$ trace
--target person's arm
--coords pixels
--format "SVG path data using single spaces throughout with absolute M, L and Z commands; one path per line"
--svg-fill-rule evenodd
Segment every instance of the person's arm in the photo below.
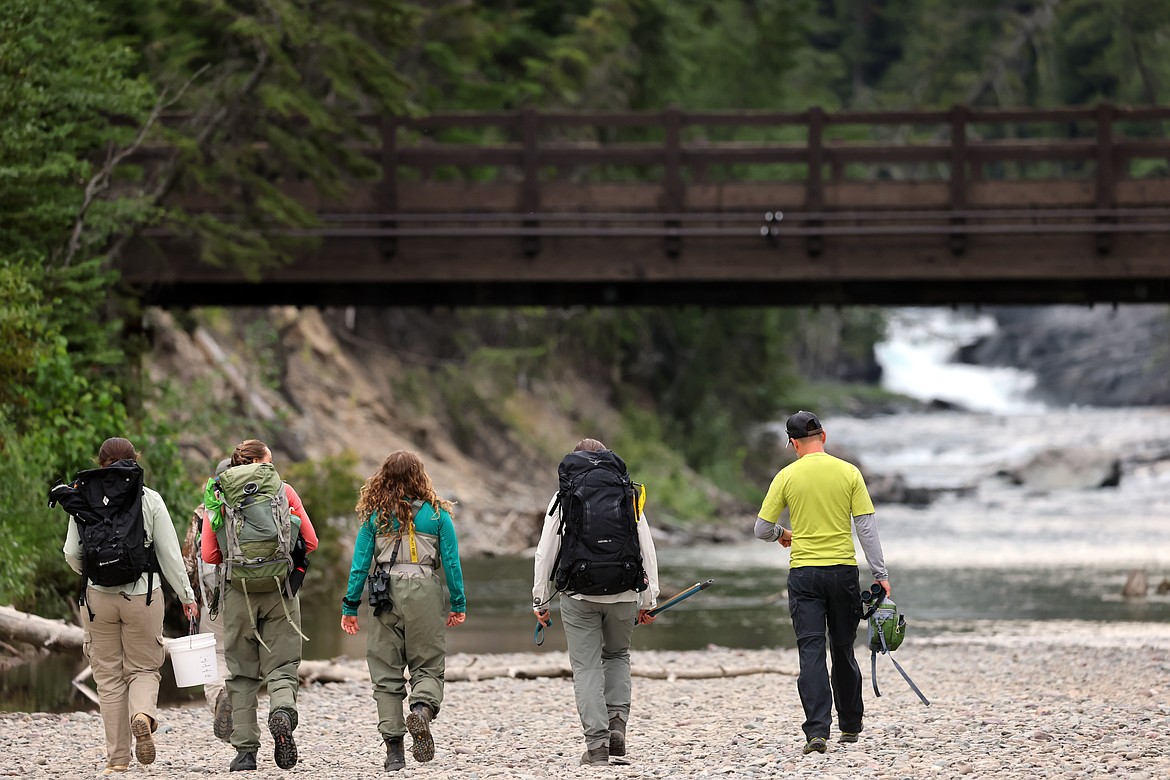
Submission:
M 554 497 L 549 504 L 534 560 L 533 607 L 534 612 L 547 612 L 547 606 L 552 596 L 552 587 L 553 567 L 560 549 L 561 538 L 558 532 L 561 519 L 560 508 L 553 511 L 552 506 L 556 499 Z
M 150 529 L 156 558 L 163 576 L 184 605 L 194 604 L 195 599 L 183 560 L 180 544 L 168 510 L 162 497 L 152 491 L 144 493 L 143 502 L 144 514 L 150 519 L 151 525 Z
M 362 598 L 373 557 L 375 542 L 374 521 L 370 519 L 363 523 L 360 527 L 355 541 L 346 593 L 342 601 L 342 616 L 356 617 Z
M 80 540 L 80 536 L 76 521 L 71 515 L 68 520 L 68 525 L 67 536 L 63 550 L 68 565 L 79 575 L 82 573 L 82 552 Z
M 782 473 L 777 473 L 770 485 L 754 525 L 754 534 L 756 538 L 769 542 L 779 541 L 782 545 L 791 540 L 791 531 L 787 532 L 780 519 L 787 506 L 782 487 Z
M 306 554 L 313 552 L 317 548 L 319 541 L 310 518 L 299 496 L 291 485 L 284 483 L 286 495 L 292 514 L 299 518 L 300 535 L 305 540 Z
M 657 603 L 657 598 L 660 593 L 656 550 L 649 525 L 644 514 L 642 514 L 637 524 L 637 529 L 643 569 L 646 574 L 648 582 L 648 588 L 639 594 L 639 610 L 644 611 L 653 609 Z
M 878 533 L 876 517 L 874 513 L 854 517 L 853 521 L 862 550 L 875 581 L 882 582 L 888 582 L 888 572 L 885 566 L 883 552 Z
M 451 516 L 445 509 L 440 509 L 437 519 L 440 557 L 445 576 L 450 598 L 450 612 L 456 615 L 466 614 L 466 599 L 456 534 Z
M 205 514 L 201 531 L 200 547 L 202 560 L 208 564 L 216 565 L 223 563 L 223 557 L 218 545 L 218 540 L 212 528 L 213 514 L 209 509 Z

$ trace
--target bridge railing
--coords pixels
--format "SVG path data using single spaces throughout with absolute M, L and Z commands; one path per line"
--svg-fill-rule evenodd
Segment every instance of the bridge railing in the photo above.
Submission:
M 399 189 L 403 174 L 413 170 L 413 179 L 433 180 L 437 171 L 475 170 L 472 178 L 519 183 L 518 213 L 541 213 L 543 185 L 576 169 L 636 168 L 661 185 L 660 212 L 687 212 L 687 187 L 704 183 L 712 169 L 741 170 L 753 181 L 769 178 L 803 184 L 805 212 L 826 211 L 826 184 L 843 181 L 860 169 L 863 178 L 925 179 L 949 182 L 949 210 L 967 210 L 971 183 L 991 178 L 1025 177 L 1040 164 L 1052 165 L 1050 178 L 1092 177 L 1095 185 L 1094 207 L 1105 210 L 1117 206 L 1117 182 L 1128 177 L 1134 160 L 1160 160 L 1162 176 L 1170 169 L 1170 147 L 1160 123 L 1170 120 L 1170 107 L 1122 107 L 1104 104 L 1094 107 L 1039 109 L 980 109 L 960 106 L 938 111 L 827 112 L 816 107 L 800 112 L 689 112 L 674 108 L 658 112 L 620 113 L 511 112 L 434 114 L 426 117 L 369 119 L 380 127 L 381 146 L 367 151 L 380 157 L 384 175 L 379 191 L 379 208 L 388 214 L 399 211 Z

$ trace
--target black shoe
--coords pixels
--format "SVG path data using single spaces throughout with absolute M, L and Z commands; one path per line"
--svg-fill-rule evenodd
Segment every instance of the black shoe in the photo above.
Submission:
M 230 740 L 233 725 L 230 698 L 227 691 L 223 688 L 218 695 L 214 706 L 213 725 L 213 733 L 216 738 L 226 742 Z
M 268 726 L 274 741 L 274 760 L 277 766 L 282 769 L 291 769 L 297 764 L 298 756 L 296 745 L 293 736 L 293 727 L 291 715 L 286 710 L 276 710 L 270 714 Z
M 609 765 L 609 746 L 604 743 L 598 747 L 586 750 L 583 754 L 581 760 L 581 765 L 592 766 Z
M 859 740 L 859 734 L 854 732 L 841 732 L 838 741 L 841 743 L 857 743 Z
M 411 706 L 410 711 L 406 718 L 406 726 L 413 739 L 411 749 L 414 759 L 419 762 L 428 762 L 434 759 L 434 742 L 428 726 L 434 717 L 434 712 L 429 705 L 419 702 Z
M 229 766 L 229 771 L 233 772 L 238 771 L 255 771 L 257 767 L 255 751 L 238 751 L 236 756 L 231 762 Z
M 826 753 L 827 747 L 826 739 L 821 737 L 816 737 L 809 739 L 803 750 L 803 754 L 807 755 L 811 753 L 816 752 L 823 754 Z
M 386 748 L 386 757 L 383 768 L 387 771 L 398 771 L 405 768 L 404 746 L 403 744 L 404 740 L 402 736 L 384 737 Z
M 626 741 L 625 737 L 626 721 L 619 716 L 615 716 L 609 720 L 609 732 L 610 738 L 608 751 L 608 755 L 620 757 L 626 755 Z

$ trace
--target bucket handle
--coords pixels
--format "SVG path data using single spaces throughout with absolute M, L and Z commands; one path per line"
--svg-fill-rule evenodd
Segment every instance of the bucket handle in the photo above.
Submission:
M 198 620 L 195 618 L 189 618 L 189 627 L 188 636 L 195 635 L 198 631 Z

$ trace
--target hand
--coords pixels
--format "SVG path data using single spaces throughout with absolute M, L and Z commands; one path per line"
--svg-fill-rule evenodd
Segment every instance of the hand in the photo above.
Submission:
M 792 537 L 791 532 L 785 531 L 787 530 L 782 530 L 780 538 L 778 539 L 778 543 L 783 547 L 790 548 L 792 543 Z
M 875 580 L 876 583 L 880 585 L 883 589 L 888 598 L 891 594 L 891 588 L 889 584 L 888 580 Z
M 539 610 L 541 609 L 534 609 L 533 611 L 536 618 L 540 625 L 547 628 L 551 623 L 551 615 L 547 609 Z
M 447 627 L 455 627 L 464 623 L 466 618 L 466 612 L 450 612 L 446 620 Z
M 646 625 L 652 623 L 658 617 L 650 614 L 650 610 L 640 609 L 636 621 L 636 625 Z
M 359 624 L 357 616 L 353 616 L 343 615 L 341 618 L 341 627 L 344 632 L 350 635 L 356 635 L 359 631 Z
M 198 620 L 199 612 L 198 602 L 192 602 L 188 604 L 183 604 L 183 611 L 188 620 Z

